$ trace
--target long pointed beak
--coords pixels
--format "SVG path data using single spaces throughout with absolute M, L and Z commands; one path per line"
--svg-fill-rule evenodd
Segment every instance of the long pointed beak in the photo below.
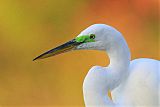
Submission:
M 70 51 L 74 49 L 76 49 L 74 48 L 82 43 L 83 42 L 76 42 L 76 40 L 74 39 L 61 45 L 46 52 L 33 59 L 33 61 L 37 60 L 38 59 L 42 59 L 53 56 L 66 52 Z

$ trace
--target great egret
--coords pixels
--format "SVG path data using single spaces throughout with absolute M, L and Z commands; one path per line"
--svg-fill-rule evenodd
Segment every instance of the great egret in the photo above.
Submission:
M 91 68 L 85 78 L 83 85 L 83 91 L 84 99 L 86 107 L 120 107 L 128 107 L 132 106 L 137 107 L 158 106 L 159 104 L 160 89 L 159 88 L 160 85 L 159 80 L 160 75 L 159 66 L 159 62 L 158 60 L 142 58 L 130 61 L 130 52 L 126 42 L 121 33 L 114 28 L 110 26 L 103 24 L 94 24 L 89 27 L 83 31 L 74 39 L 64 44 L 46 52 L 35 58 L 34 60 L 41 59 L 52 56 L 72 50 L 79 50 L 83 49 L 94 50 L 101 50 L 107 52 L 110 60 L 110 63 L 108 67 L 94 66 Z M 113 101 L 107 96 L 107 92 L 111 89 L 112 93 Z

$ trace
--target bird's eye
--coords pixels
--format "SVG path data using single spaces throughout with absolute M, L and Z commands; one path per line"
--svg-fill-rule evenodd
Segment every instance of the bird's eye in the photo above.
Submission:
M 95 39 L 95 34 L 90 34 L 90 39 Z

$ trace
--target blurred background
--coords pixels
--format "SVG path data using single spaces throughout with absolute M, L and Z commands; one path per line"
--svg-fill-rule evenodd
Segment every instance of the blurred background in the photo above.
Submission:
M 159 40 L 158 33 L 158 0 L 0 0 L 0 77 L 0 106 L 38 106 L 73 107 L 84 106 L 82 90 L 83 79 L 90 68 L 95 65 L 106 66 L 109 64 L 109 59 L 105 52 L 97 51 L 77 51 L 71 52 L 46 59 L 33 62 L 32 59 L 45 51 L 72 39 L 80 33 L 84 29 L 94 23 L 104 23 L 115 27 L 123 34 L 130 48 L 132 55 L 132 59 L 144 57 L 159 59 L 158 52 L 158 44 Z

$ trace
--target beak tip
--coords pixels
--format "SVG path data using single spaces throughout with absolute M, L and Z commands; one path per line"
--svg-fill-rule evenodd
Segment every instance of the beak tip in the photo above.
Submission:
M 35 58 L 31 61 L 34 61 L 38 59 Z
M 34 58 L 32 61 L 35 61 L 41 58 L 39 57 Z
M 31 60 L 33 61 L 37 60 L 35 59 Z

